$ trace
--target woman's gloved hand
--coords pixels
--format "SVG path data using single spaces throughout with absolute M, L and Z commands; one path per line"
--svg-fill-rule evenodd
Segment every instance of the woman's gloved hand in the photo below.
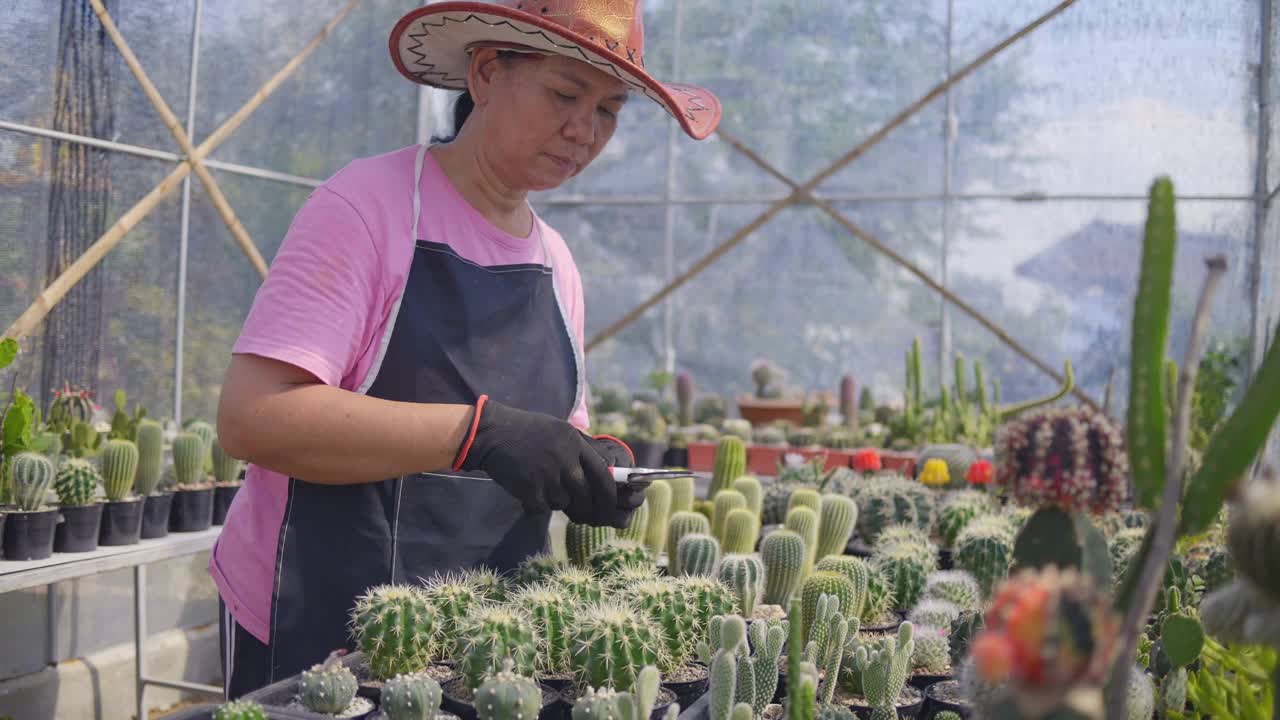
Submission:
M 477 402 L 470 428 L 459 449 L 453 469 L 483 472 L 521 502 L 526 512 L 536 514 L 560 509 L 575 523 L 625 528 L 634 509 L 631 497 L 620 507 L 616 484 L 609 469 L 618 451 L 610 447 L 622 444 L 617 440 L 591 438 L 564 420 L 507 406 L 483 396 Z

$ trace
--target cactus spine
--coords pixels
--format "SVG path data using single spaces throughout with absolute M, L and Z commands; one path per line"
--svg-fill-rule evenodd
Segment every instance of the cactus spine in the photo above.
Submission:
M 692 512 L 694 508 L 695 492 L 695 481 L 692 475 L 683 477 L 667 478 L 666 483 L 671 487 L 672 493 L 670 510 L 672 514 L 680 512 Z
M 140 453 L 135 443 L 125 439 L 112 439 L 107 442 L 102 452 L 101 460 L 103 485 L 108 501 L 120 501 L 130 496 L 138 470 Z
M 754 550 L 759 536 L 760 527 L 759 516 L 745 507 L 730 511 L 726 519 L 721 540 L 722 548 L 725 553 L 749 553 Z
M 820 559 L 826 556 L 843 554 L 855 528 L 858 511 L 855 503 L 850 497 L 829 493 L 821 497 L 821 512 L 818 544 L 815 558 Z
M 788 607 L 791 598 L 799 588 L 804 576 L 804 570 L 807 553 L 803 538 L 792 530 L 778 529 L 768 535 L 761 541 L 760 552 L 765 569 L 765 587 L 763 599 L 764 603 Z
M 763 490 L 759 480 L 755 477 L 750 475 L 744 475 L 734 480 L 732 488 L 741 494 L 746 499 L 746 508 L 752 511 L 755 515 L 760 516 L 763 508 Z
M 764 590 L 764 567 L 760 559 L 753 555 L 743 554 L 731 554 L 725 556 L 720 565 L 719 572 L 720 580 L 733 589 L 738 601 L 738 606 L 746 617 L 750 617 Z
M 150 495 L 160 483 L 163 467 L 163 430 L 161 424 L 153 420 L 144 419 L 139 422 L 137 432 L 138 464 L 135 477 L 135 487 L 138 494 L 142 496 Z
M 53 462 L 45 455 L 32 451 L 25 451 L 10 457 L 8 474 L 12 485 L 13 501 L 20 511 L 31 512 L 39 510 L 43 507 L 47 493 L 54 479 L 55 471 Z
M 672 496 L 672 490 L 670 484 L 663 480 L 655 480 L 645 491 L 645 504 L 648 508 L 648 515 L 645 536 L 643 540 L 653 557 L 658 558 L 665 550 L 671 512 Z
M 542 693 L 540 687 L 531 678 L 513 671 L 513 662 L 509 657 L 504 662 L 501 670 L 486 678 L 476 690 L 473 703 L 479 720 L 536 720 L 542 706 Z
M 689 599 L 676 584 L 662 579 L 653 578 L 630 586 L 620 591 L 622 597 L 628 604 L 646 615 L 659 628 L 666 648 L 664 667 L 658 668 L 664 672 L 676 670 L 684 666 L 694 651 L 698 641 L 698 617 L 690 606 Z
M 389 720 L 433 720 L 439 710 L 442 699 L 442 689 L 436 681 L 425 673 L 413 673 L 395 676 L 386 682 L 381 690 L 380 705 Z
M 237 482 L 242 465 L 242 461 L 229 455 L 214 436 L 211 449 L 213 470 L 215 482 L 222 484 L 231 484 Z
M 720 560 L 721 548 L 719 543 L 709 535 L 698 533 L 691 533 L 683 536 L 678 545 L 676 555 L 676 570 L 675 575 L 680 576 L 692 575 L 697 576 L 707 576 L 713 574 Z
M 645 666 L 659 664 L 664 652 L 662 633 L 647 616 L 635 613 L 630 607 L 612 601 L 605 601 L 581 608 L 573 628 L 571 643 L 573 668 L 579 685 L 597 688 L 608 687 L 625 692 L 631 691 L 638 675 Z
M 669 524 L 666 548 L 671 574 L 678 574 L 678 566 L 676 562 L 678 543 L 685 535 L 695 533 L 711 535 L 711 524 L 709 519 L 702 514 L 690 511 L 679 511 L 672 515 Z
M 60 505 L 67 507 L 88 505 L 93 501 L 100 478 L 98 472 L 91 462 L 85 459 L 72 457 L 64 460 L 57 471 L 54 483 L 55 490 L 59 498 Z
M 387 679 L 399 674 L 413 673 L 424 669 L 438 652 L 442 627 L 436 608 L 428 599 L 421 589 L 415 586 L 387 584 L 373 587 L 357 599 L 349 620 L 349 628 L 358 648 L 364 655 L 372 673 L 379 679 Z
M 653 568 L 654 562 L 645 546 L 637 542 L 629 540 L 615 540 L 599 548 L 591 554 L 588 560 L 589 566 L 599 575 L 605 579 L 620 572 L 625 568 L 632 567 Z
M 340 662 L 338 653 L 333 653 L 324 663 L 314 665 L 308 670 L 304 670 L 301 675 L 299 690 L 303 704 L 313 712 L 333 715 L 343 712 L 351 703 L 356 694 L 358 683 L 353 673 Z
M 727 489 L 716 494 L 713 501 L 712 522 L 712 535 L 723 542 L 725 525 L 728 514 L 733 510 L 746 508 L 746 498 L 740 493 L 731 489 Z
M 459 629 L 455 652 L 457 666 L 468 688 L 474 690 L 479 687 L 486 677 L 500 670 L 504 659 L 509 659 L 515 672 L 521 675 L 531 676 L 537 669 L 539 644 L 530 618 L 517 608 L 509 606 L 485 605 L 475 609 L 464 618 Z
M 566 528 L 566 548 L 570 562 L 581 568 L 589 568 L 592 554 L 616 538 L 617 531 L 614 527 L 598 526 L 569 522 Z
M 734 481 L 745 473 L 746 461 L 745 445 L 742 438 L 730 435 L 721 438 L 717 447 L 712 482 L 709 492 L 709 497 L 713 499 L 722 491 L 731 489 Z
M 1012 534 L 1007 525 L 998 517 L 993 517 L 989 523 L 980 519 L 971 522 L 959 535 L 954 556 L 955 564 L 972 575 L 978 582 L 985 596 L 990 596 L 1002 580 L 1007 577 L 1012 563 L 1013 549 Z
M 175 478 L 178 486 L 191 486 L 200 482 L 204 479 L 203 462 L 205 447 L 204 442 L 200 435 L 193 432 L 183 432 L 178 434 L 174 440 L 172 449 Z

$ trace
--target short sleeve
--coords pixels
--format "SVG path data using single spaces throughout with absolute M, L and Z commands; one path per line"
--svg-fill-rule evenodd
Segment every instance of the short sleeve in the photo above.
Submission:
M 323 185 L 311 194 L 295 217 L 248 314 L 232 353 L 256 354 L 298 366 L 328 385 L 338 386 L 353 369 L 368 342 L 381 301 L 381 262 L 370 232 L 356 208 L 342 196 Z

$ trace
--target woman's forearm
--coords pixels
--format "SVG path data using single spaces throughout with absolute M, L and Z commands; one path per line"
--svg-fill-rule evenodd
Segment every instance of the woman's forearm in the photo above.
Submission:
M 311 483 L 349 484 L 382 480 L 410 473 L 449 468 L 468 429 L 474 408 L 468 405 L 407 403 L 370 397 L 288 374 L 292 370 L 266 364 L 274 361 L 236 356 L 223 389 L 218 416 L 219 441 L 232 456 Z

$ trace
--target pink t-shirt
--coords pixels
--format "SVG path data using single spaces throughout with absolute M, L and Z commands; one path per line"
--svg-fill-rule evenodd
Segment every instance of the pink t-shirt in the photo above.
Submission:
M 545 242 L 560 300 L 580 353 L 584 329 L 583 291 L 571 253 L 560 235 L 537 216 L 529 237 L 516 237 L 497 228 L 467 202 L 444 174 L 431 153 L 426 153 L 421 181 L 421 215 L 416 234 L 410 231 L 413 214 L 413 182 L 418 145 L 381 155 L 353 161 L 315 190 L 297 213 L 248 314 L 233 352 L 260 355 L 302 367 L 327 384 L 358 392 L 377 355 L 392 310 L 404 286 L 418 238 L 446 244 L 464 258 L 484 266 L 547 262 L 542 249 Z M 269 622 L 278 540 L 288 489 L 287 476 L 251 464 L 209 561 L 209 570 L 219 592 L 237 622 L 262 642 L 269 642 Z M 569 422 L 586 431 L 588 422 L 586 384 Z

